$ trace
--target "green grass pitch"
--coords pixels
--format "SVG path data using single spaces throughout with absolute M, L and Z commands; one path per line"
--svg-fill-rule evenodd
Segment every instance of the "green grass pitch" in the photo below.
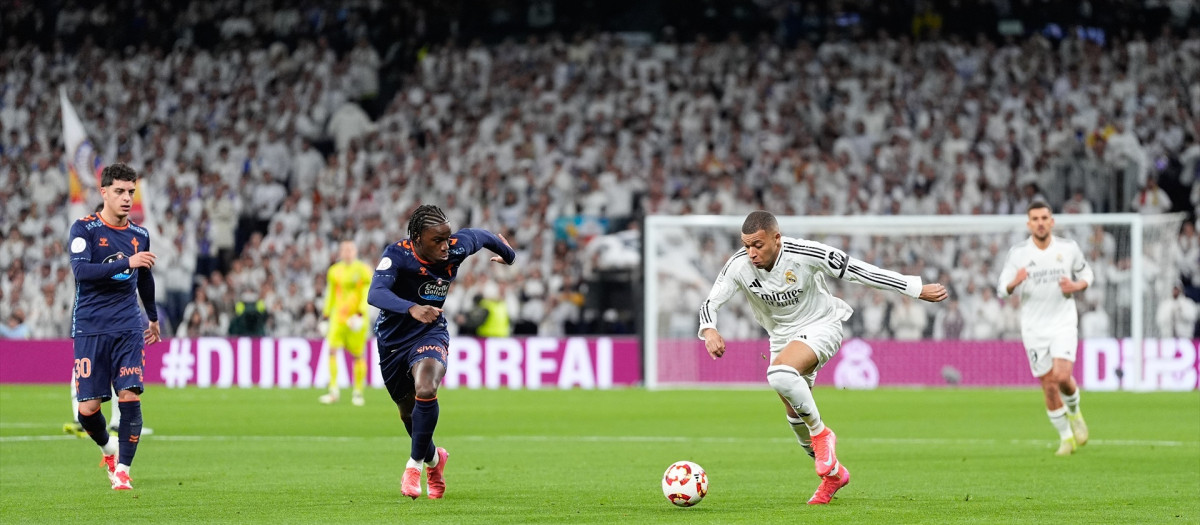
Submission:
M 0 522 L 301 523 L 1078 523 L 1200 523 L 1200 393 L 1083 393 L 1083 409 L 1092 430 L 1092 442 L 1068 459 L 1053 456 L 1056 441 L 1037 390 L 816 390 L 824 419 L 839 435 L 838 456 L 852 472 L 852 481 L 828 507 L 804 505 L 818 483 L 811 462 L 795 444 L 776 395 L 765 386 L 760 390 L 471 391 L 443 390 L 436 442 L 450 451 L 445 500 L 410 500 L 399 495 L 399 480 L 410 445 L 386 392 L 370 390 L 365 407 L 317 404 L 318 390 L 152 388 L 144 398 L 145 421 L 156 433 L 143 439 L 133 469 L 134 491 L 111 492 L 94 444 L 59 433 L 69 413 L 67 386 L 0 386 Z M 667 465 L 682 458 L 700 463 L 710 475 L 710 495 L 695 508 L 675 508 L 662 497 L 659 480 Z

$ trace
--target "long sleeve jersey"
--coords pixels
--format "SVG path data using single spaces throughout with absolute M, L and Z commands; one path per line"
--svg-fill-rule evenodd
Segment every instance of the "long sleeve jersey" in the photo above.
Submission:
M 716 328 L 716 312 L 740 290 L 745 293 L 756 320 L 772 338 L 785 337 L 813 324 L 832 321 L 846 321 L 854 311 L 848 304 L 831 294 L 825 280 L 827 276 L 879 289 L 895 291 L 912 297 L 920 296 L 922 285 L 920 277 L 899 274 L 850 257 L 843 251 L 818 242 L 783 236 L 778 258 L 770 271 L 754 267 L 744 247 L 730 258 L 718 276 L 708 297 L 701 306 L 699 313 L 700 321 L 698 334 L 702 340 L 705 328 Z
M 149 268 L 129 268 L 129 257 L 138 252 L 150 250 L 149 232 L 131 221 L 124 228 L 107 224 L 98 213 L 77 220 L 71 227 L 67 249 L 76 282 L 76 291 L 72 319 L 71 337 L 145 329 L 138 303 L 139 295 L 150 321 L 157 321 L 154 280 Z
M 496 235 L 486 230 L 467 228 L 450 235 L 449 259 L 445 262 L 431 263 L 421 260 L 416 254 L 411 240 L 405 239 L 386 247 L 374 274 L 367 301 L 381 310 L 375 328 L 381 347 L 400 345 L 413 340 L 432 330 L 445 329 L 446 323 L 444 316 L 426 325 L 411 316 L 408 311 L 414 304 L 442 307 L 461 264 L 466 258 L 485 247 L 500 256 L 511 265 L 517 254 Z

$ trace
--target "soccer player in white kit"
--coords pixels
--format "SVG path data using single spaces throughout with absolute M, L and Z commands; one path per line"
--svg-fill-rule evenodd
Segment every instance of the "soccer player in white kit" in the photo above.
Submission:
M 949 294 L 940 283 L 922 284 L 920 277 L 903 275 L 848 257 L 843 251 L 818 242 L 781 236 L 776 218 L 768 212 L 759 210 L 749 214 L 743 224 L 741 238 L 744 246 L 730 258 L 718 276 L 708 297 L 700 308 L 699 335 L 714 360 L 725 353 L 725 342 L 716 328 L 716 311 L 739 291 L 745 293 L 757 322 L 768 332 L 772 359 L 767 370 L 767 379 L 786 405 L 787 419 L 800 443 L 815 461 L 816 474 L 823 479 L 808 504 L 827 504 L 838 490 L 850 481 L 850 473 L 837 460 L 835 452 L 836 435 L 822 421 L 811 390 L 817 372 L 840 348 L 843 335 L 842 323 L 854 312 L 845 302 L 831 295 L 824 279 L 829 276 L 934 302 L 945 300 Z
M 1056 455 L 1069 455 L 1088 441 L 1088 430 L 1079 408 L 1079 389 L 1072 375 L 1078 341 L 1078 317 L 1074 294 L 1087 288 L 1093 279 L 1093 271 L 1086 262 L 1078 245 L 1073 241 L 1052 235 L 1054 220 L 1048 205 L 1042 202 L 1032 202 L 1027 210 L 1030 238 L 1010 249 L 999 279 L 997 290 L 1000 298 L 1019 293 L 1022 340 L 1028 356 L 1032 374 L 1040 380 L 1050 421 L 1058 432 L 1061 440 Z

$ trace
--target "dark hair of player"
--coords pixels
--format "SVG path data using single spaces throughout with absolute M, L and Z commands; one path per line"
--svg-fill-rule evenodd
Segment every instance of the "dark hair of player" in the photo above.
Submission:
M 418 207 L 412 214 L 408 227 L 408 232 L 410 239 L 416 240 L 425 229 L 447 223 L 448 219 L 442 210 L 438 206 L 426 204 Z
M 107 187 L 112 185 L 114 180 L 118 180 L 136 182 L 138 178 L 135 170 L 127 165 L 122 163 L 115 163 L 104 168 L 101 174 L 101 187 Z
M 758 210 L 751 213 L 746 217 L 741 230 L 743 234 L 749 235 L 761 230 L 769 233 L 778 231 L 778 223 L 775 217 L 771 213 L 762 210 Z
M 1050 206 L 1046 203 L 1042 201 L 1033 201 L 1028 205 L 1027 209 L 1027 213 L 1036 209 L 1040 209 L 1044 208 L 1045 209 L 1050 210 Z

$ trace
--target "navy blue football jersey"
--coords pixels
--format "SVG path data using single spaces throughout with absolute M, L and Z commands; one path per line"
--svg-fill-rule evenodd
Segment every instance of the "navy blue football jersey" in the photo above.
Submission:
M 150 250 L 149 232 L 131 221 L 124 228 L 107 224 L 97 213 L 75 221 L 71 228 L 67 248 L 76 283 L 76 292 L 72 323 L 71 337 L 145 329 L 138 302 L 140 278 L 143 290 L 153 283 L 149 268 L 130 269 L 128 258 L 135 253 Z M 148 314 L 153 321 L 157 316 L 150 311 L 154 305 L 147 304 Z
M 498 255 L 510 264 L 515 260 L 515 251 L 494 234 L 486 230 L 467 228 L 450 235 L 448 261 L 434 264 L 421 260 L 414 251 L 412 241 L 407 239 L 389 245 L 385 249 L 374 274 L 368 299 L 370 303 L 381 310 L 375 328 L 380 347 L 394 347 L 417 339 L 434 330 L 446 330 L 446 321 L 444 316 L 429 324 L 420 323 L 407 312 L 413 305 L 429 305 L 441 308 L 463 260 L 485 247 Z

